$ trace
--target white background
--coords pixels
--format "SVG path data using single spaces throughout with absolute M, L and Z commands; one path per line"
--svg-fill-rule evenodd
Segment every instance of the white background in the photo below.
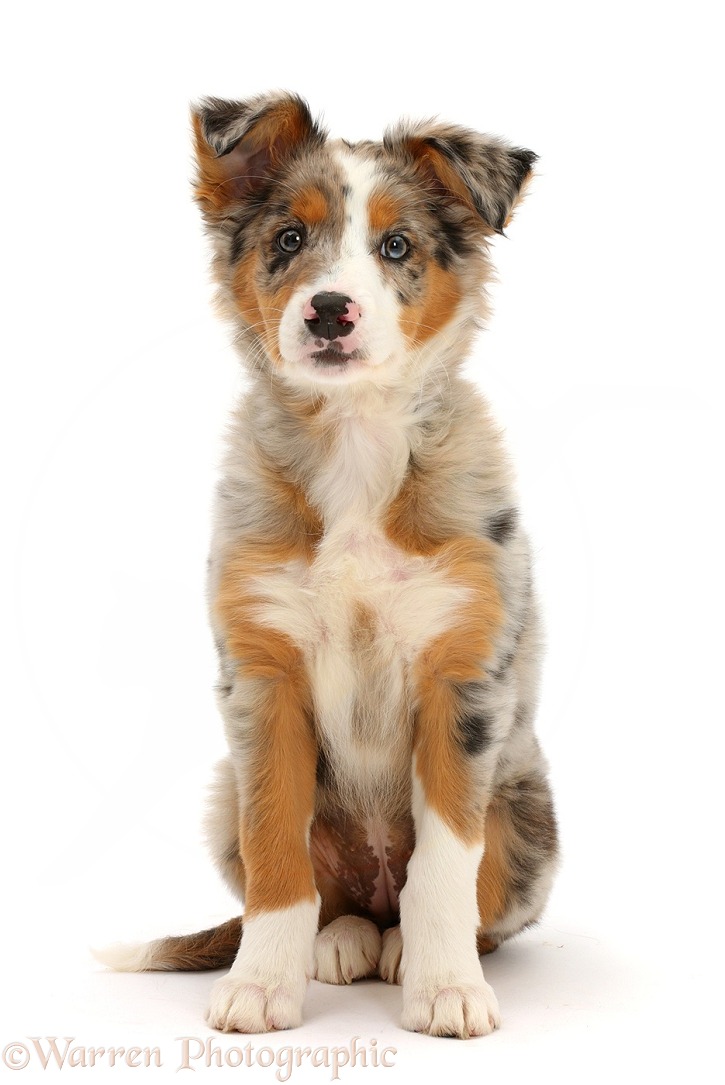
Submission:
M 337 136 L 374 137 L 399 116 L 439 116 L 508 137 L 540 153 L 539 174 L 506 239 L 495 242 L 494 319 L 472 358 L 471 373 L 491 398 L 517 465 L 525 520 L 533 537 L 550 642 L 538 728 L 552 767 L 563 840 L 564 862 L 544 923 L 485 962 L 505 1023 L 494 1037 L 466 1043 L 410 1036 L 399 1029 L 400 991 L 372 981 L 344 990 L 312 985 L 303 1029 L 270 1039 L 272 1046 L 345 1043 L 355 1034 L 397 1047 L 396 1069 L 361 1071 L 365 1080 L 404 1081 L 426 1069 L 467 1079 L 524 1083 L 534 1071 L 562 1081 L 716 1080 L 722 1070 L 715 1048 L 721 995 L 722 595 L 722 125 L 715 6 L 703 3 L 345 4 L 140 4 L 110 6 L 81 3 L 16 5 L 3 30 L 2 301 L 2 708 L 3 947 L 0 1046 L 34 1035 L 74 1035 L 78 1044 L 159 1044 L 165 1067 L 135 1074 L 175 1075 L 179 1035 L 207 1036 L 202 1016 L 212 976 L 115 976 L 92 963 L 87 945 L 205 927 L 236 912 L 203 850 L 199 827 L 206 783 L 224 744 L 211 690 L 216 672 L 205 614 L 204 577 L 211 497 L 226 415 L 241 384 L 238 363 L 211 311 L 207 252 L 191 197 L 187 101 L 208 92 L 236 98 L 279 86 L 302 92 Z M 208 1070 L 274 1081 L 273 1070 Z M 292 1080 L 329 1081 L 323 1069 L 294 1072 Z

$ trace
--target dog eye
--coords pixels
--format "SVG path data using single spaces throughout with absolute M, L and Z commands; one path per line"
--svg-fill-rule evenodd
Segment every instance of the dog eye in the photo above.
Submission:
M 303 241 L 303 237 L 299 230 L 291 228 L 283 231 L 276 237 L 276 246 L 283 252 L 287 254 L 292 254 L 296 252 L 301 248 Z
M 386 258 L 396 260 L 400 259 L 408 253 L 409 249 L 409 245 L 406 239 L 401 235 L 393 235 L 385 239 L 381 247 L 381 255 Z

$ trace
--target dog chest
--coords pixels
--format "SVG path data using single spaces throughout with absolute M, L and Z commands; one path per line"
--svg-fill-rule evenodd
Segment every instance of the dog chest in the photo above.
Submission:
M 353 517 L 339 522 L 324 535 L 311 565 L 297 559 L 255 579 L 254 592 L 259 600 L 257 619 L 288 635 L 304 654 L 311 683 L 317 723 L 335 749 L 346 741 L 351 747 L 363 747 L 368 757 L 377 749 L 384 758 L 387 732 L 405 708 L 408 670 L 427 642 L 448 627 L 469 591 L 451 580 L 433 558 L 407 554 L 390 541 L 376 522 Z

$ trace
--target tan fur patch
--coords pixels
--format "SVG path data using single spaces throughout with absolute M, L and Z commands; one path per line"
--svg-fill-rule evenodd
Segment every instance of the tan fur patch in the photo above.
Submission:
M 269 470 L 267 483 L 278 493 L 280 510 L 286 510 L 286 519 L 276 523 L 270 539 L 240 546 L 227 558 L 214 605 L 224 634 L 225 648 L 236 661 L 242 676 L 263 681 L 262 703 L 256 708 L 256 731 L 252 737 L 249 798 L 240 819 L 240 851 L 247 881 L 246 914 L 286 907 L 300 900 L 314 899 L 314 881 L 305 838 L 313 813 L 317 750 L 312 720 L 311 695 L 301 652 L 286 635 L 263 624 L 256 613 L 259 603 L 250 584 L 252 578 L 296 557 L 310 560 L 322 526 L 300 490 L 292 483 Z M 285 855 L 285 864 L 280 868 L 279 854 Z
M 470 760 L 461 748 L 458 731 L 458 707 L 457 683 L 483 680 L 485 674 L 484 667 L 493 650 L 493 639 L 503 619 L 503 609 L 493 571 L 493 548 L 485 539 L 461 538 L 442 545 L 437 554 L 438 563 L 449 572 L 451 580 L 470 589 L 471 597 L 457 616 L 454 627 L 437 637 L 422 653 L 414 668 L 418 702 L 415 738 L 416 769 L 427 801 L 461 839 L 470 844 L 483 840 L 483 816 L 470 789 Z
M 280 535 L 263 540 L 246 542 L 227 557 L 215 602 L 215 609 L 225 635 L 225 646 L 246 676 L 256 678 L 279 678 L 296 673 L 302 666 L 300 652 L 287 636 L 259 622 L 256 613 L 259 601 L 250 587 L 250 580 L 277 566 L 298 558 L 310 561 L 322 530 L 319 519 L 308 504 L 302 492 L 290 482 L 270 472 L 268 482 L 277 489 L 282 503 L 286 499 L 291 507 L 286 522 L 277 524 Z M 285 527 L 289 529 L 289 535 L 281 534 Z
M 302 557 L 310 563 L 313 559 L 315 547 L 323 535 L 323 525 L 319 513 L 310 505 L 304 492 L 299 486 L 268 468 L 265 473 L 267 482 L 271 490 L 276 493 L 280 513 L 284 514 L 284 534 L 279 536 L 279 543 L 288 545 L 296 556 Z M 313 417 L 315 412 L 314 408 L 310 408 L 310 413 Z M 278 530 L 282 528 L 281 523 Z
M 144 969 L 151 971 L 189 971 L 212 970 L 231 966 L 237 954 L 242 936 L 242 917 L 235 917 L 217 927 L 187 935 L 169 937 L 152 942 L 149 948 L 150 958 Z
M 273 357 L 276 362 L 281 363 L 282 359 L 279 351 L 278 340 L 279 325 L 286 307 L 297 284 L 295 280 L 290 280 L 284 287 L 271 294 L 262 291 L 258 291 L 259 304 L 264 321 L 265 331 L 265 340 L 268 351 Z
M 314 186 L 309 186 L 296 194 L 290 205 L 290 214 L 297 220 L 308 225 L 315 225 L 321 222 L 327 217 L 329 209 L 326 197 L 320 189 Z
M 490 930 L 505 915 L 510 903 L 512 876 L 509 857 L 514 842 L 511 838 L 509 821 L 504 815 L 500 804 L 494 799 L 488 807 L 485 824 L 485 845 L 484 856 L 479 870 L 477 884 L 477 895 L 480 926 L 483 931 Z
M 245 136 L 244 145 L 251 154 L 264 149 L 268 152 L 270 165 L 274 168 L 280 164 L 291 147 L 302 142 L 309 135 L 310 127 L 308 118 L 298 102 L 291 100 L 276 103 L 265 116 L 261 117 Z M 192 114 L 195 146 L 199 173 L 195 190 L 197 199 L 207 213 L 213 216 L 224 212 L 237 195 L 237 184 L 238 178 L 235 174 L 235 158 L 224 155 L 218 156 L 205 139 L 201 119 L 196 114 Z
M 237 306 L 244 319 L 262 339 L 267 351 L 277 363 L 281 363 L 278 341 L 279 326 L 284 310 L 295 287 L 295 283 L 291 282 L 273 294 L 269 294 L 257 288 L 256 279 L 258 256 L 253 250 L 241 259 L 235 270 L 233 280 L 233 290 Z
M 207 212 L 222 212 L 229 202 L 229 193 L 225 186 L 228 181 L 228 171 L 223 160 L 218 158 L 204 137 L 200 118 L 192 114 L 192 121 L 194 132 L 194 140 L 199 173 L 195 191 L 196 197 Z
M 493 652 L 493 639 L 503 621 L 503 610 L 495 575 L 496 557 L 494 547 L 488 540 L 471 537 L 462 537 L 445 543 L 436 555 L 438 565 L 445 570 L 452 581 L 470 590 L 471 598 L 461 609 L 455 620 L 455 627 L 442 634 L 423 652 L 417 666 L 419 674 L 461 681 L 481 679 L 483 665 Z
M 360 601 L 355 604 L 354 610 L 351 634 L 353 646 L 356 650 L 364 652 L 370 651 L 374 648 L 377 625 L 375 612 Z
M 404 333 L 409 341 L 419 347 L 433 336 L 439 333 L 452 318 L 463 295 L 463 287 L 457 275 L 451 271 L 442 268 L 432 260 L 427 264 L 425 293 L 415 304 L 405 308 L 402 323 Z
M 313 870 L 307 844 L 307 833 L 313 814 L 316 779 L 317 750 L 312 719 L 311 695 L 300 659 L 295 659 L 296 667 L 269 683 L 259 711 L 253 751 L 251 755 L 249 797 L 240 822 L 240 849 L 246 872 L 247 887 L 245 916 L 288 907 L 304 900 L 315 901 L 316 893 Z M 275 643 L 272 667 L 279 664 L 279 646 Z
M 412 463 L 401 487 L 388 507 L 385 518 L 384 527 L 386 534 L 396 545 L 410 554 L 431 555 L 439 549 L 447 537 L 441 527 L 440 518 L 432 515 L 429 510 L 427 498 L 428 480 Z
M 246 321 L 259 330 L 263 320 L 255 287 L 255 280 L 258 258 L 256 252 L 251 251 L 240 260 L 234 272 L 233 283 L 233 290 L 238 309 Z
M 376 232 L 386 232 L 398 225 L 401 209 L 401 204 L 392 194 L 383 189 L 378 189 L 371 195 L 368 206 L 368 215 L 371 228 Z
M 494 952 L 498 947 L 499 943 L 493 940 L 479 931 L 477 935 L 477 951 L 479 955 L 487 955 Z
M 290 147 L 302 142 L 309 133 L 309 122 L 298 102 L 292 100 L 278 103 L 268 114 L 259 121 L 252 132 L 255 147 L 270 146 L 272 164 L 276 166 L 283 159 L 285 151 Z
M 457 198 L 475 215 L 477 214 L 470 192 L 463 179 L 456 170 L 443 155 L 423 139 L 414 139 L 410 141 L 409 148 L 425 169 L 431 172 L 451 195 Z

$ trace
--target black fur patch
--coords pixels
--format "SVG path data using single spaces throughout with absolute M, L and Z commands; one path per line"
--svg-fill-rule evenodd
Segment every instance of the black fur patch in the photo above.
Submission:
M 539 156 L 533 152 L 526 149 L 518 148 L 510 148 L 508 153 L 510 157 L 516 164 L 516 183 L 519 189 Z
M 510 798 L 510 805 L 509 809 L 512 825 L 517 835 L 524 841 L 534 841 L 539 857 L 549 857 L 556 851 L 557 843 L 556 820 L 555 814 L 548 790 L 536 776 L 531 776 L 518 780 L 516 786 L 516 794 Z
M 502 679 L 506 674 L 512 665 L 516 657 L 518 644 L 517 642 L 514 648 L 503 656 L 497 669 L 488 671 L 490 678 L 497 681 Z
M 535 774 L 518 780 L 506 787 L 505 797 L 510 823 L 516 839 L 509 854 L 511 874 L 511 889 L 520 904 L 527 906 L 531 903 L 531 894 L 543 864 L 553 857 L 557 850 L 556 818 L 546 783 Z
M 501 511 L 488 519 L 485 526 L 485 532 L 488 538 L 500 545 L 504 545 L 514 534 L 518 525 L 518 511 L 514 508 L 509 508 Z
M 448 136 L 445 141 L 437 137 L 428 137 L 424 142 L 432 147 L 446 158 L 450 162 L 457 165 L 457 161 L 459 157 L 465 157 L 466 149 L 459 138 Z
M 425 142 L 441 154 L 459 172 L 461 163 L 467 164 L 474 152 L 470 139 L 466 136 L 459 136 L 449 135 L 443 140 L 437 137 L 428 137 Z M 484 220 L 489 220 L 479 192 L 475 189 L 466 184 L 470 199 L 477 214 Z
M 471 249 L 470 234 L 470 229 L 467 230 L 464 224 L 447 218 L 444 216 L 439 219 L 439 233 L 437 239 L 438 243 L 434 254 L 435 258 L 444 271 L 449 268 L 455 256 L 463 257 L 470 253 Z
M 474 756 L 482 752 L 490 741 L 492 726 L 491 719 L 484 714 L 470 714 L 463 717 L 458 721 L 459 737 L 465 751 L 469 756 Z
M 289 265 L 290 261 L 290 256 L 281 252 L 274 252 L 266 265 L 267 272 L 270 276 L 281 270 L 283 268 Z
M 233 214 L 229 216 L 225 231 L 231 233 L 230 252 L 230 265 L 236 264 L 249 248 L 248 241 L 248 232 L 258 214 L 265 209 L 266 203 L 270 190 L 270 184 L 263 184 L 258 191 L 249 193 L 244 202 Z
M 332 771 L 324 747 L 318 748 L 318 754 L 316 772 L 316 777 L 317 785 L 321 788 L 329 788 L 332 783 Z
M 238 125 L 242 117 L 246 122 L 250 111 L 243 103 L 215 98 L 208 98 L 201 105 L 200 113 L 206 138 L 210 141 L 223 139 L 229 129 L 234 125 Z M 241 134 L 238 139 L 229 145 L 223 153 L 228 153 L 242 137 Z
M 228 864 L 234 864 L 239 861 L 240 857 L 239 845 L 235 842 L 229 846 L 224 854 L 224 861 Z
M 246 249 L 244 228 L 240 227 L 234 234 L 231 240 L 230 251 L 230 263 L 235 264 L 240 260 Z
M 517 898 L 520 905 L 529 906 L 531 902 L 531 892 L 532 886 L 541 864 L 538 855 L 530 851 L 522 850 L 512 852 L 510 857 L 511 875 L 511 887 Z

